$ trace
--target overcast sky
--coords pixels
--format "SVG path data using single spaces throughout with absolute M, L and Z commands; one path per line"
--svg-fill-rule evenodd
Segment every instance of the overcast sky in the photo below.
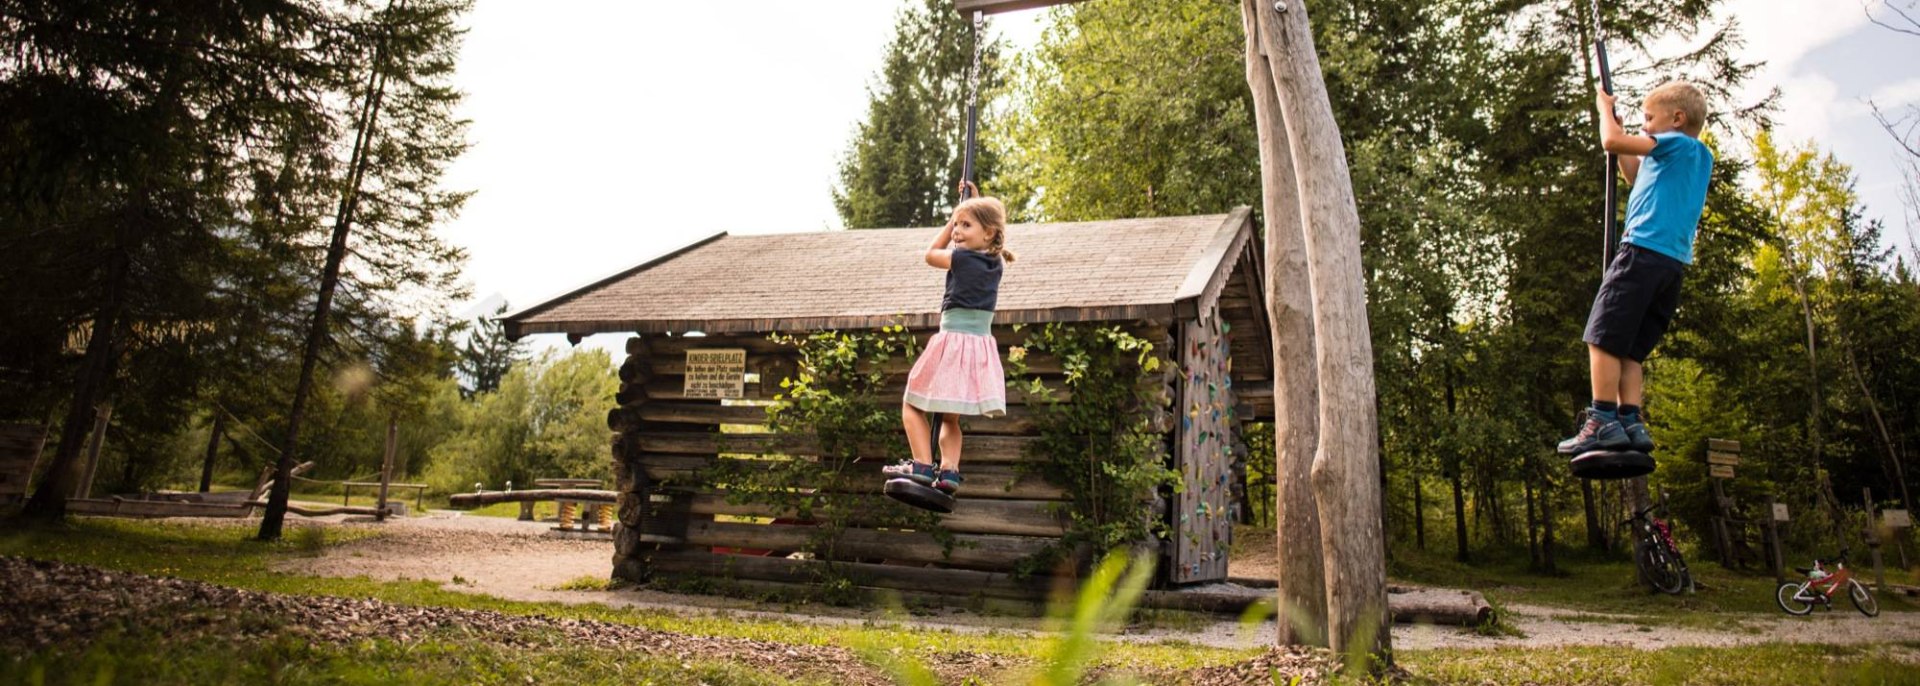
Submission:
M 445 181 L 451 188 L 477 190 L 459 218 L 442 228 L 444 237 L 470 250 L 466 273 L 477 299 L 527 307 L 715 232 L 758 233 L 838 228 L 829 197 L 838 159 L 867 105 L 867 87 L 880 62 L 901 0 L 654 2 L 567 0 L 560 2 L 478 2 L 472 14 L 455 84 L 467 94 L 460 113 L 471 121 L 471 150 L 454 165 Z M 1769 62 L 1754 90 L 1778 85 L 1784 92 L 1780 131 L 1792 141 L 1813 140 L 1856 169 L 1869 215 L 1887 220 L 1891 238 L 1909 233 L 1900 208 L 1895 148 L 1864 103 L 1871 96 L 1884 107 L 1920 101 L 1920 37 L 1899 35 L 1868 23 L 1856 0 L 1729 0 L 1728 6 L 1746 28 L 1748 57 Z M 1046 12 L 1028 11 L 994 17 L 992 25 L 1018 48 L 1036 43 Z M 617 348 L 620 336 L 597 336 L 589 344 Z M 565 345 L 555 336 L 537 336 L 538 346 Z

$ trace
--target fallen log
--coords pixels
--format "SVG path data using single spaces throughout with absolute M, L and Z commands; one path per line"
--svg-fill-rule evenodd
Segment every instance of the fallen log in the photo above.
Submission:
M 559 500 L 568 500 L 612 503 L 616 502 L 618 492 L 609 490 L 567 489 L 534 489 L 511 491 L 484 491 L 476 493 L 453 494 L 449 498 L 449 507 L 468 508 L 507 502 L 525 502 Z
M 1392 586 L 1389 593 L 1388 604 L 1393 620 L 1399 623 L 1419 623 L 1460 626 L 1476 626 L 1492 620 L 1495 613 L 1481 593 L 1473 591 Z M 1174 591 L 1149 591 L 1144 594 L 1141 605 L 1145 607 L 1225 614 L 1239 614 L 1257 603 L 1273 603 L 1273 594 L 1255 586 L 1251 588 L 1217 589 L 1202 588 Z

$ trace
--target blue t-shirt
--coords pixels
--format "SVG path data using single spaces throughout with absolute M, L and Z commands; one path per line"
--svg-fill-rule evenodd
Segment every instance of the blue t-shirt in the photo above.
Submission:
M 1713 155 L 1704 143 L 1681 132 L 1671 131 L 1653 135 L 1656 147 L 1643 159 L 1628 201 L 1626 229 L 1623 241 L 1673 258 L 1685 264 L 1693 262 L 1693 245 L 1699 221 L 1702 215 L 1713 163 Z
M 1002 261 L 997 255 L 956 247 L 951 251 L 951 261 L 946 277 L 946 289 L 941 308 L 942 312 L 957 308 L 994 311 L 997 304 L 997 293 L 1002 274 Z

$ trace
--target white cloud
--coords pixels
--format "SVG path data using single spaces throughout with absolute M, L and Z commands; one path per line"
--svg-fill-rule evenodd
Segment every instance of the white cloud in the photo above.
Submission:
M 1723 16 L 1731 16 L 1739 21 L 1749 54 L 1764 56 L 1773 68 L 1786 73 L 1806 54 L 1852 31 L 1869 20 L 1857 0 L 1730 0 L 1723 8 Z

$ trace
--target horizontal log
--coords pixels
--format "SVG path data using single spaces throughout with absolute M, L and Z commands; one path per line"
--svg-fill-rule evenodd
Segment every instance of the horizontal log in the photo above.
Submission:
M 758 433 L 666 432 L 646 432 L 632 435 L 635 447 L 644 452 L 711 455 L 723 453 L 809 455 L 820 454 L 817 442 L 805 436 Z M 963 463 L 1013 463 L 1023 459 L 1023 451 L 1037 442 L 1037 438 L 1006 436 L 980 435 L 965 438 L 962 456 Z M 860 458 L 899 460 L 903 455 L 891 453 L 880 444 L 859 446 L 857 453 Z
M 645 397 L 651 400 L 686 400 L 684 375 L 661 375 L 645 383 Z M 782 391 L 777 381 L 768 382 L 764 381 L 743 384 L 743 400 L 771 400 Z M 905 382 L 903 378 L 893 380 L 874 392 L 882 399 L 902 398 L 905 390 Z M 1007 403 L 1012 404 L 1023 404 L 1036 401 L 1019 386 L 1010 385 L 1007 390 Z M 1052 397 L 1063 402 L 1071 400 L 1071 391 L 1055 383 L 1050 383 L 1046 386 L 1052 390 Z
M 1067 498 L 1064 490 L 1034 475 L 1019 475 L 1016 467 L 1004 465 L 981 465 L 964 469 L 965 485 L 961 497 L 976 498 L 1024 500 L 1063 500 Z M 634 461 L 651 481 L 688 484 L 713 467 L 717 458 L 704 456 L 644 453 L 637 456 Z M 836 492 L 879 494 L 884 483 L 881 468 L 892 462 L 885 460 L 859 460 L 846 465 L 846 474 L 855 480 L 856 488 Z M 772 469 L 778 466 L 778 461 L 727 458 L 733 467 L 748 469 L 760 468 Z M 795 484 L 796 487 L 829 487 L 817 484 Z
M 922 607 L 963 607 L 987 616 L 1043 617 L 1050 606 L 1046 602 L 1033 598 L 957 597 L 953 595 L 917 590 L 863 588 L 870 594 L 867 602 L 877 604 L 897 601 L 904 605 Z M 745 593 L 754 598 L 805 598 L 819 589 L 816 583 L 786 582 L 744 579 L 731 579 L 715 590 L 723 593 L 730 591 Z M 655 573 L 655 579 L 670 580 L 683 577 L 690 581 L 711 579 L 697 573 Z M 643 561 L 637 558 L 627 563 L 616 562 L 616 578 L 634 578 L 630 576 L 619 576 L 623 566 L 629 570 L 645 568 Z
M 783 368 L 792 369 L 797 368 L 799 361 L 797 354 L 788 355 L 765 353 L 761 354 L 748 354 L 744 368 L 749 371 Z M 676 356 L 656 356 L 648 359 L 647 366 L 653 375 L 684 375 L 686 371 L 685 355 Z M 916 359 L 902 356 L 895 356 L 878 365 L 863 361 L 855 367 L 862 372 L 869 372 L 877 369 L 886 374 L 907 374 L 911 369 Z M 1054 355 L 1028 355 L 1024 360 L 1028 374 L 1057 375 L 1065 372 L 1061 363 Z M 1007 356 L 1007 352 L 1004 348 L 1001 352 L 1003 362 Z M 774 383 L 780 379 L 763 379 Z
M 832 540 L 830 550 L 816 550 L 816 555 L 825 559 L 848 560 L 883 560 L 893 563 L 942 564 L 966 568 L 1007 571 L 1023 560 L 1045 551 L 1056 539 L 1018 536 L 954 534 L 951 551 L 929 532 L 891 531 L 849 528 L 842 531 Z M 812 526 L 700 521 L 690 523 L 683 541 L 692 546 L 712 546 L 783 551 L 800 551 L 808 548 L 818 531 Z
M 449 507 L 469 508 L 507 502 L 538 502 L 556 500 L 573 500 L 593 502 L 615 502 L 618 492 L 610 490 L 584 489 L 531 489 L 515 491 L 485 491 L 477 493 L 463 493 L 449 495 Z
M 955 10 L 964 17 L 968 16 L 977 11 L 987 15 L 1021 10 L 1042 8 L 1081 1 L 1079 0 L 955 0 Z
M 1477 626 L 1491 620 L 1494 615 L 1492 608 L 1479 592 L 1436 589 L 1411 590 L 1399 588 L 1388 594 L 1388 607 L 1394 622 L 1450 625 L 1457 626 Z M 1144 607 L 1239 615 L 1257 603 L 1272 603 L 1275 599 L 1274 593 L 1218 592 L 1199 590 L 1146 591 L 1140 603 Z
M 717 425 L 765 425 L 767 407 L 760 405 L 721 405 L 711 401 L 650 402 L 634 408 L 634 416 L 644 421 L 657 422 Z M 999 417 L 969 416 L 961 418 L 963 433 L 987 435 L 1022 435 L 1034 433 L 1035 428 L 1024 406 L 1011 406 L 1006 415 Z
M 1049 578 L 1036 575 L 1030 580 L 1016 580 L 1011 574 L 985 571 L 847 562 L 836 562 L 833 569 L 862 587 L 916 591 L 944 590 L 957 601 L 972 595 L 1019 599 L 1040 599 L 1046 597 Z M 795 583 L 810 583 L 822 578 L 824 562 L 771 557 L 715 554 L 697 550 L 661 551 L 650 553 L 646 563 L 652 570 L 673 574 L 698 574 L 708 578 L 727 578 Z
M 963 492 L 953 513 L 941 516 L 940 525 L 953 533 L 1056 537 L 1063 536 L 1066 529 L 1064 520 L 1055 512 L 1056 503 L 1048 501 L 993 500 L 967 497 Z M 691 494 L 689 511 L 693 514 L 762 517 L 794 517 L 796 513 L 757 503 L 730 504 L 722 492 Z M 908 507 L 883 496 L 862 497 L 862 502 L 871 503 L 871 511 L 880 512 L 881 508 Z
M 784 354 L 793 352 L 795 347 L 772 341 L 763 333 L 747 334 L 721 334 L 698 337 L 649 337 L 649 350 L 653 357 L 683 356 L 688 349 L 737 348 L 745 350 L 750 354 Z M 1139 320 L 1121 323 L 1123 330 L 1152 343 L 1161 350 L 1171 350 L 1171 334 L 1168 322 Z M 1026 345 L 1032 327 L 1017 331 L 1007 324 L 992 326 L 992 333 L 1000 349 Z M 915 329 L 912 334 L 922 345 L 937 332 L 932 329 Z
M 104 499 L 83 499 L 75 498 L 66 500 L 66 510 L 69 514 L 151 518 L 182 517 L 244 518 L 250 513 L 250 505 L 223 503 L 216 504 L 162 501 L 126 500 L 120 498 Z

